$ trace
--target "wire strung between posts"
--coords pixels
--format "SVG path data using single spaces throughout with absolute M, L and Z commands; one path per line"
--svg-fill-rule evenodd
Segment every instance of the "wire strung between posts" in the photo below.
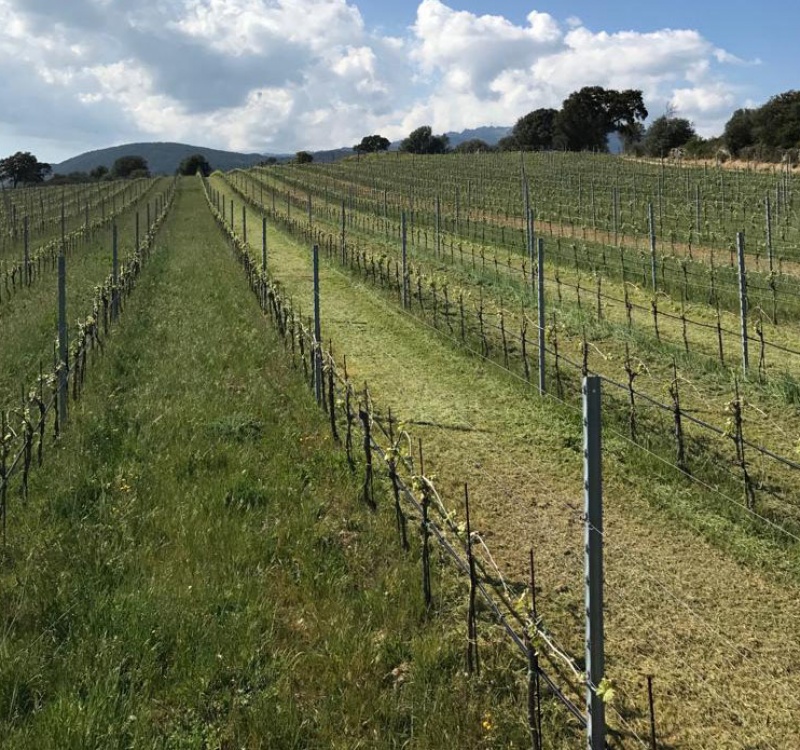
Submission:
M 41 464 L 45 428 L 49 414 L 55 413 L 54 428 L 54 437 L 58 438 L 63 427 L 57 414 L 60 397 L 69 398 L 69 378 L 73 379 L 72 392 L 73 401 L 82 395 L 85 377 L 87 349 L 103 346 L 99 329 L 102 301 L 108 298 L 112 283 L 110 275 L 95 292 L 91 312 L 78 325 L 69 364 L 54 357 L 53 370 L 46 376 L 41 372 L 28 397 L 23 396 L 23 406 L 3 411 L 4 422 L 6 413 L 20 415 L 26 428 L 11 436 L 10 440 L 18 440 L 22 443 L 0 477 L 0 491 L 5 499 L 2 505 L 3 545 L 7 543 L 6 535 L 8 514 L 7 491 L 13 479 L 22 471 L 22 495 L 24 500 L 27 493 L 28 474 L 31 466 L 34 437 L 38 438 L 37 449 L 38 463 Z M 119 289 L 129 295 L 134 287 L 133 281 L 139 274 L 153 247 L 157 231 L 165 220 L 174 199 L 176 184 L 174 180 L 167 192 L 161 213 L 157 215 L 140 245 L 133 250 L 120 277 Z M 26 414 L 35 406 L 39 411 L 39 418 L 34 424 Z M 48 402 L 44 400 L 43 390 L 48 385 L 54 393 Z M 3 451 L 7 452 L 9 440 L 6 435 L 2 435 Z M 58 395 L 61 383 L 66 385 L 63 396 Z
M 523 655 L 527 652 L 520 636 L 510 625 L 507 615 L 503 614 L 489 593 L 483 581 L 478 580 L 476 584 L 478 590 L 494 615 Z M 446 538 L 439 526 L 429 520 L 426 526 L 431 533 L 436 537 L 440 545 L 456 563 L 462 572 L 467 573 L 469 569 L 469 565 L 455 549 Z M 554 694 L 574 716 L 581 724 L 585 724 L 585 719 L 580 711 L 564 694 L 546 673 L 542 670 L 541 675 Z M 399 490 L 413 506 L 417 510 L 421 513 L 423 509 L 422 503 L 416 499 L 411 489 L 403 482 L 399 480 L 398 485 Z M 387 463 L 389 458 L 381 446 L 371 438 L 371 448 Z M 420 477 L 424 482 L 429 483 L 428 478 Z M 518 613 L 511 611 L 514 616 L 519 617 Z
M 489 361 L 491 361 L 490 359 Z M 494 362 L 493 364 L 495 364 Z M 435 330 L 435 329 L 434 328 L 434 330 Z
M 729 644 L 739 649 L 731 639 L 724 633 L 714 626 L 711 622 L 704 618 L 691 607 L 686 601 L 682 599 L 670 589 L 668 585 L 654 577 L 648 571 L 643 571 L 646 576 L 664 590 L 670 594 L 671 598 L 678 602 L 700 622 L 704 625 L 709 632 L 715 633 Z M 562 501 L 562 504 L 574 513 L 577 520 L 584 522 L 583 512 L 578 507 Z M 619 556 L 633 562 L 633 558 L 615 545 L 609 545 Z M 395 310 L 390 307 L 382 300 L 370 300 L 377 306 L 390 310 Z M 430 330 L 435 331 L 447 338 L 446 334 L 422 321 Z M 389 352 L 383 351 L 384 355 L 393 359 L 400 366 L 400 361 Z M 416 321 L 420 320 L 407 312 L 398 309 L 397 312 L 412 318 Z M 642 447 L 632 441 L 623 434 L 618 435 L 636 447 Z M 495 364 L 498 368 L 503 369 L 500 364 L 484 357 L 480 357 L 485 361 Z M 654 454 L 650 454 L 674 468 L 679 468 Z M 517 462 L 512 460 L 517 469 L 525 472 L 525 468 Z M 529 477 L 539 483 L 541 483 L 541 477 L 534 477 L 528 472 Z M 738 504 L 738 502 L 725 495 L 720 493 L 722 497 Z M 770 523 L 769 519 L 759 516 L 755 513 L 752 514 L 766 522 Z M 711 486 L 701 482 L 706 489 L 711 490 L 715 490 Z M 342 274 L 338 269 L 330 268 L 335 273 Z M 466 422 L 467 426 L 476 429 L 475 426 Z M 781 527 L 776 527 L 776 530 L 781 530 Z M 792 532 L 784 532 L 790 535 Z M 793 537 L 799 541 L 799 537 Z M 600 532 L 605 537 L 604 532 Z
M 714 635 L 720 640 L 734 648 L 740 656 L 744 657 L 745 653 L 741 649 L 727 634 L 715 627 L 713 623 L 704 618 L 685 601 L 675 594 L 666 583 L 658 579 L 649 572 L 635 566 L 631 566 L 655 584 L 677 602 L 699 622 L 703 625 L 708 633 Z M 552 641 L 547 633 L 539 631 L 539 635 L 576 675 L 581 676 L 579 671 L 572 660 Z M 620 558 L 633 563 L 635 559 L 629 554 L 624 552 L 616 545 L 608 544 L 609 548 L 613 550 Z M 574 513 L 577 521 L 585 522 L 582 511 L 576 506 L 563 502 L 565 506 Z M 698 684 L 704 684 L 703 675 L 688 664 L 684 666 L 698 678 Z M 638 614 L 635 608 L 621 600 L 616 603 L 624 608 L 628 612 Z M 708 687 L 709 692 L 721 701 L 725 701 L 714 688 Z M 530 478 L 541 483 L 541 479 L 529 474 Z M 396 357 L 387 352 L 383 353 L 388 356 L 399 362 Z M 643 745 L 648 746 L 641 737 L 635 735 Z M 518 469 L 525 470 L 519 463 L 513 462 Z M 595 530 L 607 539 L 605 532 Z
M 760 453 L 769 457 L 793 469 L 800 469 L 800 464 L 778 454 L 750 441 L 744 439 L 744 444 Z M 724 431 L 714 427 L 686 412 L 682 411 L 688 420 L 703 428 L 710 429 L 720 435 L 725 435 Z M 644 393 L 636 392 L 647 402 L 667 412 L 673 413 L 673 406 L 662 403 Z M 628 387 L 616 382 L 612 379 L 604 376 L 605 381 L 621 389 L 627 389 Z M 561 361 L 574 367 L 578 367 L 578 364 L 561 355 Z M 248 197 L 242 193 L 242 197 Z M 237 187 L 232 186 L 234 190 Z
M 776 531 L 784 534 L 794 541 L 800 541 L 800 537 L 774 521 L 760 514 L 746 504 L 733 498 L 699 478 L 633 440 L 628 436 L 612 427 L 606 427 L 609 432 L 629 444 L 638 448 L 665 465 L 677 470 L 685 477 L 698 484 L 707 490 L 745 511 L 754 518 L 766 524 Z M 417 322 L 440 336 L 453 342 L 466 351 L 523 383 L 529 385 L 523 377 L 470 346 L 408 311 L 396 310 L 401 314 Z M 800 464 L 770 451 L 758 445 L 745 440 L 745 445 L 784 464 L 793 469 L 800 469 Z M 682 416 L 701 427 L 708 429 L 720 436 L 725 435 L 724 431 L 682 410 Z M 674 407 L 662 403 L 640 391 L 635 391 L 636 396 L 641 398 L 667 413 L 672 413 Z M 545 397 L 564 405 L 580 414 L 580 407 L 548 391 Z M 602 376 L 603 380 L 621 390 L 628 391 L 629 387 Z M 559 360 L 578 369 L 582 366 L 559 353 Z M 347 278 L 346 274 L 338 269 L 331 267 L 331 271 Z M 396 309 L 385 303 L 385 309 Z M 548 353 L 555 354 L 551 349 L 547 349 Z

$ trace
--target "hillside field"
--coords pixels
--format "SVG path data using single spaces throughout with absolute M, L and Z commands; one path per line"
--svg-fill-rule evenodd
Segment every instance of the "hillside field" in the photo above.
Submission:
M 585 651 L 582 379 L 593 373 L 602 378 L 606 680 L 588 688 L 603 695 L 610 748 L 796 748 L 800 643 L 800 221 L 793 174 L 635 163 L 608 156 L 498 153 L 428 157 L 389 154 L 332 164 L 284 165 L 142 184 L 133 194 L 75 192 L 61 231 L 58 204 L 20 193 L 19 208 L 2 214 L 0 326 L 4 434 L 0 478 L 4 531 L 0 572 L 0 745 L 12 747 L 576 747 L 584 743 Z M 70 362 L 54 360 L 56 265 L 61 233 L 75 237 L 67 252 Z M 28 279 L 15 217 L 35 208 L 41 220 L 32 250 L 44 258 Z M 122 281 L 110 282 L 111 195 L 121 239 Z M 67 378 L 70 418 L 56 424 L 59 376 Z M 315 333 L 312 246 L 319 248 L 319 334 Z

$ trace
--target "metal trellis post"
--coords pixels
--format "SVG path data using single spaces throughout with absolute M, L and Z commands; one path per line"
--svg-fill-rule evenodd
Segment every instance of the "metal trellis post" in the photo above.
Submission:
M 651 260 L 651 275 L 653 291 L 657 291 L 657 272 L 656 249 L 656 231 L 655 227 L 653 206 L 652 202 L 648 202 L 649 239 Z
M 118 248 L 118 230 L 116 222 L 112 225 L 112 285 L 111 314 L 112 320 L 117 320 L 119 313 L 119 291 L 118 287 L 119 279 Z
M 749 366 L 748 337 L 748 307 L 747 284 L 744 251 L 745 247 L 744 233 L 738 232 L 736 238 L 738 262 L 738 272 L 741 320 L 741 332 L 742 362 L 743 370 L 746 376 Z
M 540 393 L 544 394 L 546 390 L 545 363 L 545 303 L 544 280 L 544 242 L 543 238 L 538 238 L 537 245 L 537 283 L 538 327 L 538 339 L 539 351 L 538 355 L 539 363 L 539 387 Z
M 318 404 L 322 405 L 322 376 L 321 322 L 320 301 L 319 264 L 319 247 L 315 244 L 312 251 L 313 257 L 313 288 L 314 310 L 314 345 L 315 349 L 314 354 L 314 378 L 315 396 Z
M 605 750 L 605 706 L 598 689 L 604 677 L 603 574 L 603 523 L 602 496 L 601 381 L 599 376 L 593 375 L 584 377 L 583 385 L 585 515 L 585 593 L 586 615 L 586 694 L 587 716 L 587 750 Z
M 262 273 L 266 275 L 267 263 L 267 219 L 265 215 L 262 218 Z

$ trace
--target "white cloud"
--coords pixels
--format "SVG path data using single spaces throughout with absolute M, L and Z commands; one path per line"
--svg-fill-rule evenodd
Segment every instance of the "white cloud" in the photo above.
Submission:
M 491 15 L 478 16 L 465 11 L 455 11 L 437 0 L 423 0 L 419 6 L 414 31 L 417 43 L 412 55 L 426 73 L 440 72 L 448 83 L 460 93 L 471 90 L 487 94 L 492 81 L 505 70 L 529 67 L 538 56 L 553 49 L 561 37 L 561 31 L 552 16 L 534 11 L 528 15 L 528 25 L 524 27 L 517 26 L 501 16 Z
M 280 0 L 270 4 L 262 0 L 187 0 L 185 14 L 170 25 L 188 36 L 203 40 L 216 50 L 230 55 L 262 54 L 279 38 L 306 46 L 316 52 L 357 40 L 363 33 L 363 21 L 357 8 L 341 0 Z
M 420 0 L 414 22 L 405 36 L 387 36 L 367 28 L 355 0 L 69 0 L 0 0 L 0 49 L 4 62 L 0 123 L 0 150 L 25 148 L 25 143 L 48 144 L 57 156 L 142 137 L 187 141 L 236 150 L 277 151 L 334 147 L 355 143 L 369 131 L 399 138 L 421 124 L 431 124 L 437 132 L 489 124 L 510 124 L 534 107 L 557 106 L 571 92 L 585 85 L 643 89 L 649 109 L 657 116 L 670 102 L 706 134 L 719 125 L 741 101 L 741 92 L 726 81 L 725 72 L 729 66 L 743 67 L 742 61 L 693 30 L 591 31 L 574 15 L 562 20 L 533 9 L 519 25 L 502 16 L 455 10 L 439 0 Z
M 575 17 L 568 17 L 565 32 L 549 14 L 533 12 L 527 17 L 528 25 L 515 25 L 503 18 L 452 10 L 438 0 L 422 0 L 414 27 L 416 46 L 414 55 L 427 72 L 436 71 L 443 85 L 426 102 L 418 104 L 416 112 L 437 116 L 436 129 L 461 128 L 489 120 L 511 124 L 521 115 L 537 107 L 557 107 L 569 93 L 591 84 L 617 89 L 642 88 L 646 103 L 655 114 L 664 109 L 669 101 L 677 102 L 685 116 L 694 119 L 702 132 L 718 125 L 719 101 L 733 102 L 739 93 L 720 76 L 721 66 L 741 63 L 737 57 L 716 47 L 695 30 L 592 32 Z M 702 100 L 705 93 L 713 95 L 714 105 Z
M 677 115 L 693 120 L 698 127 L 698 131 L 703 135 L 707 136 L 719 134 L 735 109 L 743 104 L 737 102 L 737 94 L 735 90 L 723 83 L 718 82 L 691 87 L 678 88 L 673 91 L 671 104 Z

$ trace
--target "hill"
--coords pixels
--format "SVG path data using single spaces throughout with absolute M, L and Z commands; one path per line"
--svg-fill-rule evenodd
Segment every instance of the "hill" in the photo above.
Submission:
M 116 159 L 128 155 L 137 155 L 145 158 L 153 174 L 173 174 L 182 160 L 188 156 L 198 153 L 203 155 L 214 169 L 225 171 L 253 166 L 261 161 L 273 156 L 282 162 L 293 159 L 294 154 L 267 154 L 234 152 L 180 143 L 166 142 L 132 143 L 86 152 L 52 166 L 55 174 L 68 174 L 72 172 L 87 172 L 100 165 L 111 168 Z M 447 133 L 452 147 L 464 141 L 478 137 L 492 145 L 509 132 L 511 128 L 490 126 Z M 336 149 L 312 151 L 315 162 L 333 162 L 354 154 L 350 146 Z M 392 144 L 392 149 L 399 148 L 399 141 Z
M 491 146 L 496 145 L 500 139 L 510 134 L 512 128 L 499 126 L 486 126 L 472 129 L 468 129 L 458 132 L 450 132 L 446 133 L 449 139 L 449 145 L 453 148 L 466 141 L 474 139 L 479 139 L 484 141 Z
M 53 165 L 53 173 L 66 174 L 77 171 L 87 172 L 99 165 L 111 168 L 115 160 L 125 155 L 139 155 L 146 159 L 152 172 L 158 174 L 173 174 L 182 160 L 188 156 L 198 153 L 203 155 L 214 169 L 227 170 L 250 167 L 265 159 L 267 155 L 252 153 L 239 153 L 179 143 L 157 142 L 126 144 L 87 152 L 71 158 L 59 164 Z

